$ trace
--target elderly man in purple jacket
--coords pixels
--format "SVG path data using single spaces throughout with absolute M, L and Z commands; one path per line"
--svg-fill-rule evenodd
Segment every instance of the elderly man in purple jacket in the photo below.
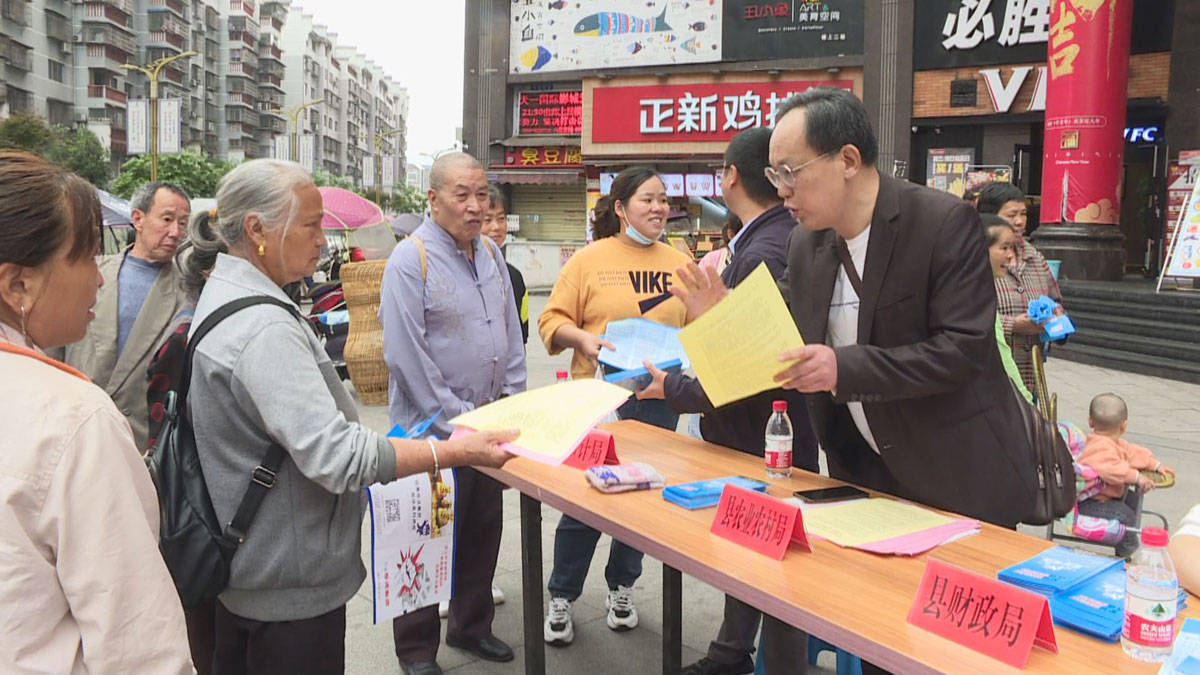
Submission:
M 444 439 L 452 431 L 447 419 L 526 388 L 526 367 L 523 340 L 507 267 L 497 246 L 479 233 L 490 203 L 486 176 L 478 160 L 464 152 L 438 157 L 431 170 L 430 214 L 409 239 L 399 243 L 388 260 L 382 284 L 379 317 L 383 327 L 384 358 L 389 370 L 389 405 L 391 422 L 408 428 L 441 411 L 431 431 Z M 458 540 L 472 545 L 456 547 L 453 595 L 449 607 L 446 643 L 491 661 L 509 661 L 514 657 L 510 647 L 490 632 L 494 611 L 491 588 L 501 536 L 502 520 L 501 484 L 468 467 L 458 471 L 455 533 Z M 412 675 L 437 675 L 442 671 L 435 661 L 440 640 L 440 624 L 436 605 L 394 619 L 393 628 L 396 653 L 402 667 Z

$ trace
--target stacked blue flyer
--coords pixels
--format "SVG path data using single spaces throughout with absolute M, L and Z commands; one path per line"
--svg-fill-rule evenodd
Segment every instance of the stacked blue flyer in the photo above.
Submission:
M 742 476 L 730 476 L 669 486 L 663 489 L 662 495 L 665 500 L 688 509 L 695 509 L 704 508 L 718 504 L 725 485 L 730 484 L 749 490 L 765 492 L 767 487 L 766 482 Z
M 1110 642 L 1119 639 L 1123 621 L 1125 572 L 1123 560 L 1062 546 L 1057 546 L 999 572 L 998 579 L 1048 596 L 1052 618 L 1056 623 Z
M 1123 560 L 1062 546 L 1055 546 L 1026 560 L 1002 570 L 997 574 L 1000 580 L 1028 589 L 1048 597 L 1075 588 L 1087 580 L 1113 568 L 1123 569 Z

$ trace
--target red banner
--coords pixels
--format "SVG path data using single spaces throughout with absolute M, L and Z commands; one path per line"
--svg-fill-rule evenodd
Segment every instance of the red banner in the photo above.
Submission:
M 1043 223 L 1071 222 L 1118 224 L 1120 215 L 1118 192 L 1123 159 L 1127 77 L 1133 0 L 1051 0 L 1051 7 L 1045 116 L 1044 157 L 1040 219 Z
M 599 86 L 592 89 L 592 143 L 728 141 L 741 130 L 762 126 L 773 126 L 778 108 L 792 95 L 815 87 L 826 86 L 853 90 L 853 82 L 848 80 L 830 81 L 726 82 L 656 86 Z

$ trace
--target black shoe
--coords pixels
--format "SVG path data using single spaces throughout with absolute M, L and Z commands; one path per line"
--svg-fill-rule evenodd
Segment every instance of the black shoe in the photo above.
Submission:
M 507 662 L 514 660 L 514 654 L 510 646 L 498 638 L 492 635 L 477 641 L 473 641 L 469 639 L 447 634 L 446 639 L 446 645 L 471 652 L 485 660 L 496 662 Z
M 744 656 L 736 664 L 726 664 L 718 662 L 706 657 L 688 666 L 682 670 L 682 675 L 742 675 L 755 672 L 755 665 L 749 656 Z
M 423 662 L 425 663 L 404 664 L 404 672 L 408 675 L 442 675 L 442 670 L 436 662 Z

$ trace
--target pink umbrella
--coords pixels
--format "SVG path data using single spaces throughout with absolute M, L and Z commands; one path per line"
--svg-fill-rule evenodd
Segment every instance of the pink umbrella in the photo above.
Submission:
M 324 205 L 324 214 L 321 228 L 331 230 L 351 230 L 387 222 L 380 208 L 374 203 L 348 190 L 335 187 L 319 187 Z

